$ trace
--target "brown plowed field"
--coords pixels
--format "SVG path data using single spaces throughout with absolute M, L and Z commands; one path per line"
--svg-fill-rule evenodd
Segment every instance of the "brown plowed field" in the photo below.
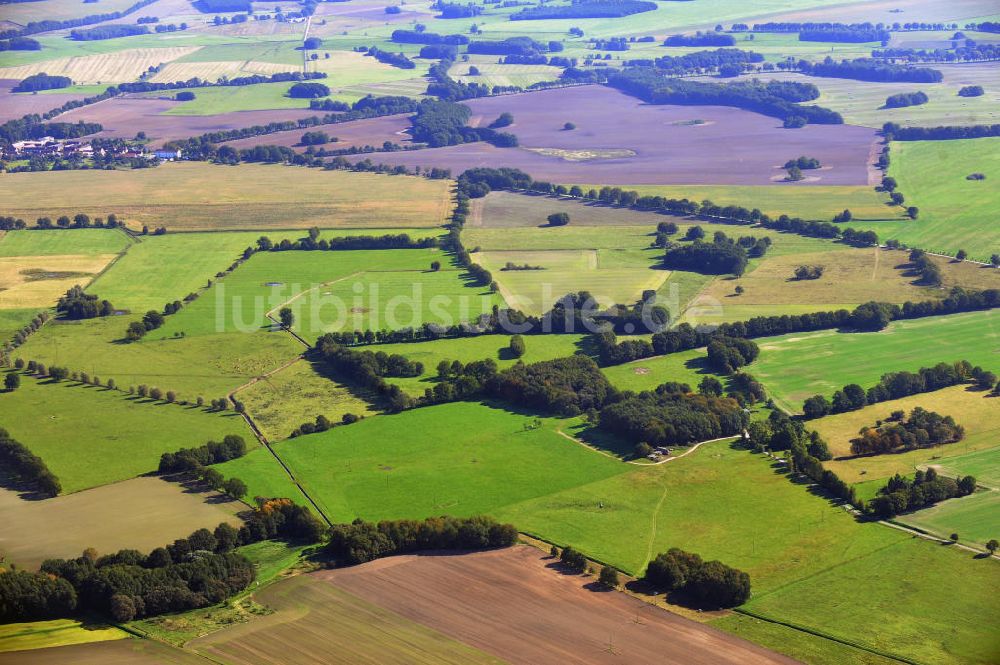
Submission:
M 208 132 L 261 125 L 274 121 L 292 120 L 317 115 L 317 112 L 305 109 L 242 111 L 206 116 L 177 116 L 160 114 L 179 103 L 169 100 L 132 97 L 123 97 L 109 100 L 70 111 L 57 117 L 55 121 L 66 122 L 88 121 L 101 123 L 105 130 L 93 136 L 120 138 L 132 138 L 140 131 L 145 131 L 156 148 L 169 140 L 192 137 Z
M 798 130 L 783 129 L 778 119 L 734 108 L 715 106 L 651 105 L 604 86 L 585 86 L 478 99 L 466 103 L 474 111 L 470 124 L 485 127 L 502 112 L 511 112 L 516 122 L 506 130 L 519 136 L 519 148 L 496 148 L 483 142 L 404 153 L 368 155 L 375 161 L 396 164 L 447 167 L 455 173 L 481 165 L 519 167 L 537 179 L 563 183 L 596 182 L 612 185 L 685 184 L 772 185 L 790 187 L 807 187 L 811 185 L 867 185 L 870 145 L 876 138 L 874 129 L 843 125 L 810 125 Z M 796 183 L 779 182 L 786 175 L 780 165 L 803 154 L 820 159 L 823 169 L 807 172 L 807 180 Z M 568 132 L 562 129 L 565 122 L 574 122 L 576 129 Z
M 86 98 L 87 95 L 81 94 L 57 93 L 37 94 L 14 94 L 10 90 L 21 81 L 14 79 L 0 79 L 0 122 L 5 122 L 9 120 L 18 118 L 30 113 L 43 113 L 60 106 L 68 101 Z
M 351 594 L 509 662 L 560 665 L 571 663 L 649 663 L 695 665 L 790 663 L 795 661 L 743 640 L 654 607 L 622 593 L 590 590 L 592 578 L 564 574 L 552 568 L 549 558 L 533 547 L 521 546 L 508 549 L 462 555 L 433 555 L 393 557 L 357 567 L 323 572 L 316 576 Z
M 150 640 L 124 639 L 112 641 L 80 644 L 60 647 L 0 653 L 0 665 L 193 665 L 206 665 L 207 661 L 200 657 L 176 648 Z
M 225 143 L 237 149 L 250 148 L 259 145 L 274 145 L 292 147 L 299 151 L 304 151 L 306 147 L 298 145 L 304 131 L 323 131 L 332 136 L 337 137 L 338 141 L 321 147 L 331 150 L 336 150 L 365 145 L 380 146 L 387 141 L 406 146 L 411 143 L 409 134 L 403 133 L 410 127 L 409 114 L 394 115 L 354 121 L 333 125 L 327 125 L 306 129 L 300 129 L 232 141 Z

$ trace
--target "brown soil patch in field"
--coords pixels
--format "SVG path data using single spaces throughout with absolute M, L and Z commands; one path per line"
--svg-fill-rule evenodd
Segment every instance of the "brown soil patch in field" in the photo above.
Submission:
M 259 145 L 274 145 L 292 147 L 301 152 L 307 148 L 298 144 L 305 131 L 324 131 L 332 137 L 337 137 L 337 141 L 316 147 L 328 150 L 337 150 L 368 145 L 380 147 L 387 141 L 401 145 L 411 145 L 410 135 L 404 132 L 410 127 L 409 114 L 400 114 L 343 123 L 289 131 L 231 141 L 225 144 L 238 149 L 250 148 Z
M 44 94 L 16 94 L 10 91 L 19 83 L 19 79 L 0 79 L 0 122 L 16 119 L 28 114 L 36 113 L 40 114 L 60 106 L 69 101 L 84 99 L 87 95 L 82 94 L 56 93 Z
M 373 160 L 394 164 L 446 167 L 457 173 L 472 167 L 519 167 L 536 178 L 557 182 L 600 182 L 612 185 L 681 184 L 787 185 L 771 182 L 775 164 L 782 164 L 793 155 L 809 154 L 830 168 L 817 176 L 816 185 L 867 185 L 870 144 L 877 139 L 873 129 L 844 125 L 811 125 L 795 130 L 782 129 L 781 120 L 735 108 L 715 106 L 650 105 L 616 90 L 601 86 L 583 86 L 477 99 L 467 102 L 475 117 L 485 121 L 511 111 L 517 123 L 508 129 L 519 137 L 520 148 L 497 148 L 483 142 L 388 155 L 370 155 Z M 608 158 L 568 161 L 559 154 L 609 154 Z M 568 120 L 578 127 L 570 132 L 561 129 Z M 540 148 L 551 154 L 538 154 Z
M 200 657 L 152 640 L 125 639 L 112 641 L 91 643 L 35 650 L 0 653 L 0 665 L 51 665 L 72 663 L 74 665 L 205 665 L 205 660 Z
M 204 133 L 266 124 L 270 122 L 296 119 L 317 115 L 317 112 L 306 109 L 240 111 L 208 116 L 178 116 L 162 114 L 181 102 L 155 98 L 126 96 L 109 100 L 66 112 L 53 120 L 61 122 L 99 122 L 105 129 L 95 137 L 132 138 L 140 131 L 145 131 L 153 147 L 158 147 L 168 141 L 200 135 Z
M 0 488 L 0 512 L 3 516 L 3 527 L 0 531 L 0 552 L 24 569 L 36 569 L 44 559 L 77 556 L 87 547 L 94 547 L 101 553 L 113 552 L 126 547 L 146 551 L 184 537 L 200 527 L 213 528 L 224 521 L 239 525 L 240 521 L 235 515 L 244 505 L 213 493 L 204 493 L 187 490 L 179 484 L 156 477 L 141 477 L 130 480 L 45 500 L 24 500 L 15 490 Z
M 534 547 L 520 546 L 501 550 L 461 555 L 430 555 L 393 557 L 352 568 L 316 573 L 317 577 L 362 599 L 441 632 L 509 662 L 561 665 L 568 663 L 636 663 L 721 664 L 790 663 L 794 661 L 740 639 L 650 605 L 622 593 L 596 590 L 592 578 L 566 574 L 552 568 L 550 559 Z

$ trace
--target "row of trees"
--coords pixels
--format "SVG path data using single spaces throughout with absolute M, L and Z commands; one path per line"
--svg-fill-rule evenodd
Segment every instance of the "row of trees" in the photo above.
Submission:
M 889 453 L 956 442 L 964 438 L 965 431 L 963 426 L 957 424 L 951 416 L 945 416 L 916 406 L 911 412 L 908 418 L 900 412 L 893 414 L 887 423 L 876 423 L 875 427 L 864 427 L 859 431 L 859 436 L 851 439 L 851 454 L 856 455 L 865 455 Z
M 7 51 L 16 51 L 20 50 L 33 51 L 41 50 L 41 44 L 37 40 L 26 37 L 15 37 L 10 39 L 0 40 L 0 52 Z
M 666 552 L 658 554 L 648 565 L 643 579 L 655 588 L 679 592 L 696 604 L 716 608 L 727 608 L 739 606 L 749 600 L 751 593 L 751 582 L 748 574 L 717 561 L 705 561 L 697 554 L 687 552 L 677 548 L 671 548 Z
M 558 19 L 587 18 L 616 18 L 644 12 L 657 10 L 657 3 L 646 0 L 580 0 L 569 5 L 542 5 L 525 8 L 510 15 L 510 20 L 535 20 Z
M 675 46 L 696 47 L 715 46 L 720 47 L 735 46 L 735 39 L 732 35 L 710 31 L 699 31 L 693 34 L 678 34 L 667 37 L 663 43 L 664 46 Z
M 168 452 L 161 455 L 158 469 L 159 473 L 171 473 L 197 471 L 202 467 L 224 462 L 244 456 L 247 452 L 246 443 L 240 435 L 228 435 L 220 442 L 210 441 L 198 447 L 192 448 L 184 448 L 172 453 Z
M 799 41 L 838 42 L 844 43 L 887 42 L 890 37 L 889 31 L 883 28 L 852 26 L 840 26 L 838 27 L 804 29 L 799 32 Z
M 443 35 L 422 30 L 411 30 L 399 29 L 393 31 L 391 35 L 391 41 L 399 43 L 425 44 L 429 45 L 438 44 L 454 45 L 455 46 L 469 44 L 469 38 L 460 34 Z
M 349 524 L 336 524 L 330 530 L 330 540 L 325 549 L 341 564 L 356 565 L 384 557 L 424 550 L 441 550 L 446 549 L 477 550 L 506 547 L 517 543 L 518 533 L 514 525 L 498 522 L 491 517 L 479 516 L 460 518 L 444 516 L 427 518 L 419 521 L 413 520 L 384 521 L 373 523 L 358 519 Z
M 248 247 L 243 254 L 244 259 L 257 252 L 304 250 L 309 251 L 317 250 L 322 251 L 398 249 L 423 249 L 437 247 L 439 243 L 436 237 L 428 237 L 413 239 L 407 234 L 387 234 L 379 236 L 348 236 L 319 239 L 319 228 L 311 228 L 307 237 L 295 240 L 283 239 L 276 243 L 267 236 L 261 236 L 256 243 L 256 247 Z
M 901 513 L 922 508 L 944 500 L 970 495 L 976 490 L 976 479 L 969 474 L 957 480 L 939 476 L 932 467 L 926 471 L 917 471 L 912 481 L 897 474 L 888 481 L 886 485 L 878 490 L 878 495 L 867 504 L 865 513 L 883 519 L 890 519 Z
M 70 38 L 77 41 L 89 41 L 110 39 L 140 35 L 149 33 L 149 29 L 144 25 L 114 24 L 101 26 L 87 29 L 75 29 L 70 31 Z
M 1000 136 L 1000 124 L 986 125 L 924 127 L 902 127 L 896 123 L 888 122 L 883 125 L 882 132 L 888 141 L 951 140 Z
M 58 479 L 48 468 L 44 461 L 25 446 L 13 438 L 6 429 L 0 428 L 0 460 L 5 471 L 11 474 L 15 480 L 25 483 L 41 494 L 51 497 L 58 495 L 61 491 L 61 485 Z M 17 374 L 7 374 L 6 379 Z M 10 384 L 5 385 L 10 391 Z
M 374 46 L 367 48 L 366 55 L 373 57 L 378 61 L 401 69 L 414 69 L 417 65 L 403 53 L 394 53 L 380 49 Z
M 915 372 L 903 371 L 887 373 L 880 378 L 879 382 L 867 390 L 856 384 L 849 384 L 834 393 L 831 401 L 823 395 L 817 395 L 807 398 L 803 405 L 803 412 L 807 418 L 816 418 L 831 414 L 860 409 L 866 406 L 921 393 L 935 391 L 947 387 L 964 383 L 978 376 L 989 382 L 990 376 L 984 376 L 985 371 L 978 367 L 974 367 L 967 361 L 963 360 L 953 363 L 940 363 L 932 367 L 924 367 Z
M 922 67 L 912 67 L 888 63 L 883 60 L 868 58 L 862 58 L 837 62 L 828 56 L 824 61 L 815 63 L 804 60 L 798 61 L 798 67 L 802 72 L 812 76 L 842 78 L 876 82 L 908 82 L 935 83 L 943 80 L 943 74 L 938 70 Z
M 48 19 L 30 22 L 23 27 L 13 28 L 8 30 L 0 31 L 0 39 L 5 39 L 58 30 L 64 30 L 118 19 L 133 13 L 151 4 L 157 0 L 139 0 L 123 10 L 99 14 L 93 14 L 73 19 L 61 20 Z

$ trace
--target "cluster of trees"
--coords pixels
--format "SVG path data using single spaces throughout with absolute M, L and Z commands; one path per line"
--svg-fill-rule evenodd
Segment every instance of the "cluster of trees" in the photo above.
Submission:
M 729 238 L 723 232 L 717 232 L 711 244 L 704 242 L 699 238 L 695 238 L 694 242 L 686 245 L 670 244 L 664 256 L 663 266 L 667 268 L 709 274 L 731 274 L 739 276 L 744 273 L 750 256 L 758 257 L 763 255 L 770 244 L 770 239 L 766 237 L 759 239 L 749 236 L 736 239 Z
M 469 54 L 531 56 L 546 51 L 546 46 L 528 37 L 513 37 L 497 41 L 472 41 L 468 43 L 467 50 Z
M 469 362 L 464 364 L 457 360 L 450 362 L 443 360 L 437 365 L 437 374 L 438 380 L 433 389 L 427 389 L 424 396 L 419 403 L 425 405 L 472 398 L 482 394 L 496 377 L 498 369 L 496 363 L 493 359 L 488 358 L 483 360 Z
M 181 306 L 179 300 L 173 303 L 169 303 L 165 309 L 164 314 L 154 310 L 150 310 L 145 313 L 141 320 L 131 322 L 126 330 L 125 339 L 131 342 L 137 341 L 146 335 L 147 333 L 160 327 L 165 323 L 165 314 L 172 314 L 179 310 Z
M 300 144 L 307 146 L 322 145 L 331 142 L 331 136 L 324 131 L 318 130 L 305 132 L 300 139 Z M 337 142 L 337 137 L 332 137 L 332 141 Z
M 43 90 L 56 89 L 68 87 L 72 85 L 72 79 L 66 76 L 50 75 L 43 72 L 37 74 L 31 75 L 20 81 L 16 86 L 12 88 L 12 92 L 31 92 Z
M 397 386 L 386 382 L 384 377 L 409 377 L 420 376 L 423 372 L 423 363 L 414 362 L 399 354 L 387 354 L 383 352 L 357 351 L 341 344 L 334 334 L 326 334 L 318 339 L 316 348 L 322 358 L 336 371 L 342 373 L 351 380 L 364 387 L 375 391 L 385 400 L 387 410 L 395 412 L 411 407 L 414 401 Z
M 817 158 L 801 156 L 796 159 L 790 159 L 784 164 L 783 168 L 788 169 L 794 167 L 804 170 L 817 169 L 821 168 L 821 163 Z
M 249 0 L 198 0 L 198 2 L 194 3 L 196 8 L 203 13 L 234 13 L 236 12 L 249 13 L 253 10 Z
M 951 416 L 943 416 L 935 412 L 926 410 L 921 407 L 915 407 L 907 419 L 902 412 L 895 412 L 886 423 L 876 423 L 875 428 L 865 426 L 859 431 L 859 436 L 851 439 L 851 454 L 856 455 L 866 455 L 890 453 L 956 442 L 963 439 L 965 432 L 964 427 L 956 423 Z
M 722 374 L 733 374 L 740 368 L 753 362 L 759 354 L 759 348 L 757 344 L 749 339 L 719 335 L 714 335 L 707 347 L 707 359 L 710 367 Z
M 487 388 L 490 394 L 511 403 L 566 416 L 573 416 L 594 409 L 599 409 L 617 394 L 594 360 L 582 354 L 569 357 L 527 365 L 520 363 L 499 373 Z
M 692 35 L 677 34 L 667 37 L 664 42 L 664 46 L 680 46 L 693 47 L 714 46 L 719 47 L 734 46 L 736 40 L 733 36 L 728 34 L 709 31 L 703 32 L 699 31 Z
M 941 286 L 943 278 L 940 267 L 931 258 L 924 250 L 915 249 L 910 252 L 909 259 L 912 272 L 919 275 L 921 283 L 928 286 Z
M 891 27 L 880 22 L 875 24 L 868 22 L 855 23 L 825 22 L 768 22 L 755 24 L 751 27 L 744 24 L 732 24 L 731 29 L 735 32 L 741 32 L 748 31 L 766 33 L 785 33 L 820 30 L 834 31 L 839 30 L 852 31 L 887 30 Z M 878 41 L 876 40 L 863 40 L 867 41 Z
M 632 67 L 608 76 L 608 84 L 652 104 L 709 105 L 732 106 L 783 119 L 794 116 L 816 124 L 843 124 L 843 118 L 835 111 L 814 105 L 805 106 L 788 100 L 786 91 L 798 91 L 796 87 L 786 86 L 776 87 L 754 81 L 724 84 L 668 78 L 660 71 L 650 67 Z
M 929 100 L 928 96 L 923 91 L 919 91 L 912 93 L 900 93 L 888 96 L 884 105 L 885 108 L 898 108 L 926 104 Z
M 799 32 L 799 41 L 837 42 L 844 43 L 887 42 L 890 37 L 889 31 L 883 28 L 854 26 L 840 26 L 838 27 L 805 29 Z
M 474 17 L 482 13 L 484 7 L 471 3 L 466 4 L 450 3 L 445 2 L 442 0 L 438 0 L 430 6 L 440 12 L 439 18 L 446 19 L 452 19 L 469 18 Z
M 676 390 L 667 384 L 652 392 L 643 392 L 637 395 L 628 395 L 616 402 L 608 404 L 600 410 L 599 423 L 601 429 L 637 443 L 642 442 L 653 446 L 676 445 L 687 445 L 697 442 L 741 433 L 748 422 L 748 417 L 737 399 L 708 394 L 691 394 L 682 390 L 687 386 L 679 386 Z
M 15 37 L 10 39 L 0 40 L 0 52 L 18 50 L 41 50 L 41 44 L 37 40 L 26 37 Z
M 247 452 L 245 440 L 238 435 L 228 435 L 220 442 L 210 441 L 201 446 L 193 448 L 185 448 L 173 453 L 168 452 L 161 455 L 158 469 L 159 473 L 172 473 L 197 471 L 202 467 L 224 462 L 244 456 Z
M 798 61 L 798 68 L 805 73 L 813 76 L 842 78 L 876 82 L 906 82 L 935 83 L 943 80 L 943 74 L 938 70 L 922 67 L 912 67 L 888 63 L 881 60 L 866 58 L 837 62 L 828 56 L 824 61 L 815 63 L 803 60 Z
M 300 82 L 292 85 L 288 90 L 287 95 L 292 98 L 313 99 L 330 96 L 330 88 L 324 84 L 313 82 Z
M 716 561 L 705 561 L 697 554 L 686 552 L 678 548 L 671 548 L 667 552 L 658 554 L 648 565 L 643 579 L 655 588 L 680 592 L 697 604 L 717 608 L 727 608 L 739 606 L 749 600 L 752 591 L 749 574 Z
M 832 401 L 821 395 L 816 395 L 806 399 L 803 405 L 803 412 L 807 418 L 812 418 L 859 409 L 865 406 L 921 393 L 935 391 L 947 387 L 964 383 L 984 374 L 984 370 L 973 366 L 966 360 L 953 363 L 940 363 L 932 367 L 922 367 L 916 372 L 905 371 L 886 373 L 880 378 L 879 382 L 867 390 L 856 384 L 850 384 L 835 392 Z
M 4 469 L 13 476 L 15 480 L 25 483 L 41 494 L 51 497 L 58 495 L 61 491 L 61 484 L 57 478 L 48 468 L 44 461 L 25 446 L 13 438 L 6 429 L 0 427 L 0 460 Z M 11 373 L 6 377 L 17 376 L 17 374 Z
M 326 431 L 337 424 L 332 422 L 325 416 L 321 414 L 316 417 L 314 421 L 306 421 L 290 433 L 290 438 Z M 364 418 L 352 413 L 344 413 L 341 419 L 341 424 L 352 424 Z
M 917 471 L 912 481 L 897 474 L 888 481 L 886 485 L 878 490 L 878 495 L 867 504 L 865 512 L 881 519 L 890 519 L 901 513 L 926 507 L 947 499 L 965 496 L 974 493 L 976 486 L 976 479 L 972 476 L 965 476 L 958 480 L 939 476 L 932 467 L 925 471 Z
M 957 94 L 962 97 L 976 97 L 984 95 L 984 90 L 982 86 L 978 85 L 971 85 L 967 86 L 964 86 L 959 90 Z
M 70 31 L 70 36 L 73 40 L 82 41 L 102 40 L 146 34 L 149 34 L 149 29 L 144 25 L 112 24 L 86 29 L 75 29 Z
M 815 280 L 821 277 L 825 269 L 823 265 L 799 265 L 794 272 L 794 280 Z
M 452 58 L 443 59 L 429 68 L 428 76 L 431 80 L 427 87 L 426 94 L 447 101 L 458 101 L 473 98 L 487 96 L 491 93 L 491 89 L 486 85 L 474 82 L 468 83 L 456 81 L 449 76 L 448 71 L 454 63 Z M 492 90 L 495 93 L 506 91 L 512 91 L 514 87 L 506 88 L 495 86 Z
M 368 48 L 366 54 L 373 57 L 380 62 L 395 67 L 403 69 L 413 69 L 416 67 L 415 63 L 402 53 L 394 53 L 380 49 L 373 46 Z
M 138 0 L 136 3 L 122 10 L 100 14 L 94 14 L 72 19 L 62 20 L 56 20 L 48 19 L 40 21 L 30 22 L 24 27 L 0 31 L 0 39 L 5 39 L 58 30 L 64 30 L 119 19 L 151 4 L 157 0 Z
M 888 122 L 883 125 L 882 131 L 887 141 L 950 140 L 1000 136 L 1000 124 L 986 125 L 925 127 L 902 127 L 896 123 Z
M 108 300 L 99 300 L 98 296 L 85 293 L 82 287 L 76 285 L 68 290 L 57 302 L 56 310 L 64 319 L 76 320 L 92 318 L 103 316 L 108 316 L 114 313 L 114 308 Z
M 466 125 L 471 114 L 469 107 L 451 101 L 425 100 L 419 106 L 415 115 L 411 117 L 411 134 L 415 140 L 426 143 L 431 147 L 437 147 L 484 140 L 500 147 L 517 147 L 517 139 L 515 135 L 488 128 L 473 128 Z
M 469 38 L 460 34 L 443 35 L 419 30 L 406 30 L 400 29 L 392 31 L 391 41 L 399 43 L 425 44 L 429 45 L 440 44 L 451 45 L 455 46 L 464 45 L 469 43 Z
M 427 518 L 419 521 L 413 520 L 381 521 L 376 524 L 358 519 L 349 524 L 337 524 L 330 528 L 330 540 L 325 549 L 339 562 L 348 565 L 356 565 L 384 557 L 416 551 L 449 549 L 474 550 L 508 547 L 517 542 L 518 532 L 514 525 L 498 522 L 491 517 L 479 516 L 460 518 L 444 516 Z
M 204 80 L 194 77 L 185 81 L 162 82 L 142 81 L 121 83 L 107 89 L 117 94 L 124 93 L 150 92 L 188 88 L 221 87 L 239 87 L 258 84 L 300 81 L 307 81 L 327 78 L 327 74 L 323 72 L 281 72 L 270 75 L 251 75 L 220 79 L 215 81 Z

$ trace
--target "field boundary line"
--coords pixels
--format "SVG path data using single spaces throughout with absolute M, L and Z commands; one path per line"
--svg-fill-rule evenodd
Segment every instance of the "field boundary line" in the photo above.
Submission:
M 748 609 L 734 607 L 733 612 L 768 622 L 773 624 L 780 625 L 802 632 L 848 646 L 893 660 L 911 665 L 923 665 L 920 661 L 916 661 L 903 656 L 890 653 L 849 640 L 837 637 L 822 631 L 779 619 L 775 619 Z
M 295 295 L 266 312 L 265 316 L 291 335 L 308 349 L 313 347 L 305 339 L 291 329 L 280 325 L 280 321 L 274 318 L 273 313 L 313 291 L 348 279 L 363 274 L 368 271 L 357 271 L 348 275 L 313 286 Z

